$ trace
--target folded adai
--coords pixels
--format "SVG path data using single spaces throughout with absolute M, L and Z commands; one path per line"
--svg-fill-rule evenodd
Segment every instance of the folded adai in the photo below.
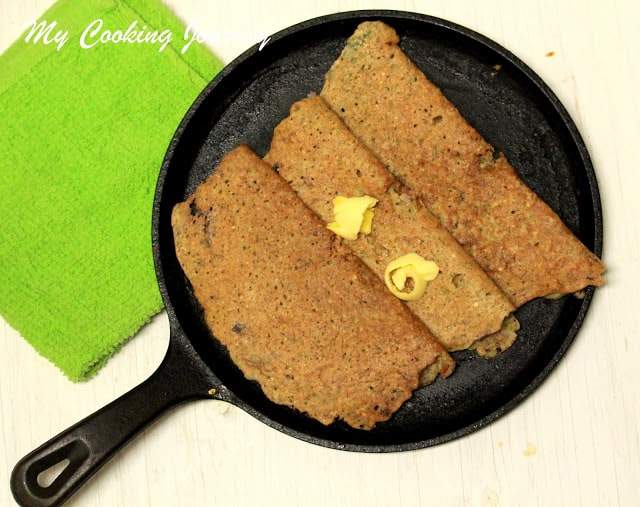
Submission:
M 425 204 L 464 248 L 497 283 L 517 306 L 537 297 L 573 293 L 591 285 L 603 285 L 604 265 L 571 232 L 551 209 L 524 183 L 504 156 L 498 154 L 464 118 L 442 93 L 410 60 L 398 46 L 399 38 L 392 28 L 380 22 L 363 22 L 349 39 L 341 55 L 328 72 L 321 95 L 352 131 L 381 161 L 393 174 L 421 195 Z
M 333 220 L 332 199 L 338 195 L 349 197 L 368 195 L 377 199 L 371 233 L 344 242 L 382 281 L 388 263 L 403 255 L 414 252 L 438 265 L 441 273 L 429 284 L 422 298 L 407 303 L 412 312 L 421 319 L 448 350 L 458 350 L 472 347 L 481 338 L 499 331 L 514 308 L 506 296 L 409 190 L 402 187 L 366 147 L 355 138 L 340 119 L 318 96 L 300 100 L 292 106 L 289 116 L 276 127 L 270 149 L 265 158 L 291 186 L 304 202 L 327 223 Z M 478 342 L 477 348 L 491 355 L 510 346 L 516 336 L 512 329 Z M 507 321 L 513 327 L 512 318 Z
M 258 381 L 266 395 L 274 402 L 294 407 L 325 424 L 341 419 L 353 427 L 367 429 L 388 418 L 410 397 L 422 374 L 434 379 L 437 375 L 448 376 L 454 368 L 453 360 L 416 317 L 385 289 L 384 284 L 325 228 L 323 223 L 309 210 L 282 178 L 248 148 L 242 145 L 228 153 L 215 170 L 186 201 L 175 206 L 171 217 L 178 259 L 203 309 L 206 322 L 215 337 L 227 347 L 232 359 L 249 379 Z

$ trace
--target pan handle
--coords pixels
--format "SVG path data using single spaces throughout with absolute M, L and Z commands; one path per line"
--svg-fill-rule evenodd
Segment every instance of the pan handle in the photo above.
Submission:
M 11 489 L 15 499 L 21 506 L 57 506 L 64 502 L 111 458 L 114 454 L 143 429 L 163 413 L 183 401 L 207 397 L 210 389 L 213 394 L 220 392 L 220 383 L 204 364 L 182 332 L 172 330 L 169 348 L 161 365 L 148 379 L 122 396 L 53 438 L 20 460 L 14 468 L 11 477 Z M 65 467 L 51 484 L 43 484 L 39 477 L 41 473 L 55 466 L 60 468 L 66 463 Z

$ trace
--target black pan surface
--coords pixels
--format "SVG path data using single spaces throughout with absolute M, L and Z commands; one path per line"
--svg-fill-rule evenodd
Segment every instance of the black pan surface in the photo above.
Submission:
M 600 256 L 602 248 L 601 208 L 594 171 L 584 144 L 572 120 L 557 98 L 533 71 L 504 48 L 474 32 L 434 17 L 394 11 L 361 11 L 327 16 L 302 23 L 276 34 L 260 52 L 256 45 L 234 61 L 203 91 L 182 122 L 169 149 L 160 178 L 155 211 L 157 271 L 171 318 L 176 318 L 200 356 L 227 388 L 226 397 L 259 419 L 291 435 L 313 443 L 339 449 L 378 452 L 411 450 L 442 443 L 482 428 L 518 404 L 544 380 L 566 352 L 583 321 L 594 292 L 589 288 L 584 299 L 537 300 L 527 304 L 516 313 L 523 327 L 514 346 L 493 360 L 485 360 L 468 351 L 453 353 L 459 367 L 451 378 L 420 390 L 388 421 L 369 431 L 356 430 L 339 423 L 327 427 L 295 411 L 269 402 L 256 383 L 247 381 L 230 360 L 224 348 L 206 330 L 200 310 L 175 256 L 170 220 L 172 206 L 185 199 L 212 170 L 225 153 L 244 142 L 262 156 L 267 152 L 274 126 L 286 116 L 291 103 L 321 89 L 324 75 L 338 56 L 347 39 L 361 21 L 382 19 L 400 34 L 402 48 L 489 142 L 505 153 L 529 186 L 546 201 L 588 248 Z

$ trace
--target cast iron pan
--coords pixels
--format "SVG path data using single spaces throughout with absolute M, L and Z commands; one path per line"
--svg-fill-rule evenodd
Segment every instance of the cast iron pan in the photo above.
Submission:
M 274 126 L 287 115 L 290 105 L 311 91 L 320 91 L 325 73 L 338 56 L 346 40 L 362 20 L 384 20 L 398 31 L 403 49 L 445 93 L 485 138 L 508 156 L 528 184 L 539 194 L 590 249 L 600 256 L 602 248 L 601 209 L 595 175 L 585 146 L 572 120 L 557 98 L 533 71 L 505 49 L 477 33 L 443 20 L 418 14 L 392 11 L 362 11 L 332 15 L 304 22 L 276 34 L 260 52 L 256 45 L 227 66 L 205 89 L 187 113 L 170 144 L 158 180 L 153 212 L 153 251 L 158 281 L 170 320 L 171 337 L 167 355 L 156 372 L 141 385 L 41 446 L 16 464 L 10 483 L 16 500 L 24 505 L 55 505 L 64 501 L 136 434 L 166 410 L 185 400 L 213 398 L 233 403 L 265 423 L 293 437 L 335 449 L 368 452 L 407 451 L 440 444 L 482 428 L 517 405 L 543 381 L 565 353 L 581 325 L 594 293 L 590 288 L 583 299 L 535 300 L 516 312 L 522 326 L 519 338 L 507 352 L 492 360 L 481 359 L 471 352 L 454 353 L 458 366 L 452 378 L 421 389 L 388 421 L 370 431 L 354 430 L 339 422 L 327 427 L 291 409 L 269 402 L 256 383 L 246 380 L 205 326 L 197 303 L 176 259 L 169 216 L 174 205 L 185 199 L 210 172 L 225 153 L 240 143 L 247 143 L 261 155 L 266 153 Z M 49 487 L 38 485 L 37 474 L 66 458 L 70 464 Z

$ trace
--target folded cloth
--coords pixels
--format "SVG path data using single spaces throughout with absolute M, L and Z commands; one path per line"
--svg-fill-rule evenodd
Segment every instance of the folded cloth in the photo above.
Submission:
M 116 350 L 162 307 L 153 267 L 151 244 L 151 212 L 155 184 L 165 150 L 183 114 L 209 80 L 223 67 L 220 61 L 200 44 L 193 43 L 183 55 L 185 26 L 158 0 L 59 0 L 39 19 L 57 23 L 55 30 L 68 30 L 68 41 L 58 49 L 55 43 L 25 42 L 26 31 L 0 58 L 0 248 L 0 314 L 42 354 L 76 382 L 94 374 Z M 102 19 L 102 31 L 126 30 L 134 21 L 136 30 L 172 32 L 172 41 L 161 51 L 161 43 L 99 43 L 89 49 L 80 47 L 81 34 L 90 23 Z

